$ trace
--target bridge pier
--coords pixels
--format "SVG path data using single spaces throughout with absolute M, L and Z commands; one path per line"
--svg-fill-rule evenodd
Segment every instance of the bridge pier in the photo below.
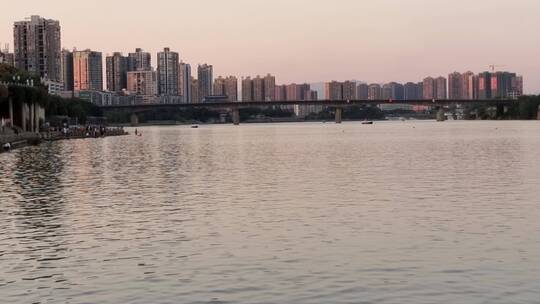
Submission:
M 342 116 L 343 108 L 339 107 L 338 106 L 335 110 L 335 123 L 340 124 L 342 123 Z
M 22 101 L 20 105 L 21 113 L 21 127 L 24 132 L 25 132 L 28 130 L 27 125 L 28 121 L 27 120 L 27 113 L 26 109 L 27 105 L 23 102 Z
M 443 107 L 439 107 L 439 108 L 436 115 L 436 119 L 438 122 L 442 122 L 446 120 L 444 108 Z
M 11 97 L 9 99 L 9 115 L 10 123 L 10 127 L 13 127 L 14 125 L 14 118 L 13 101 Z
M 496 119 L 500 119 L 504 117 L 505 110 L 505 106 L 503 105 L 497 105 L 496 118 Z
M 139 120 L 138 116 L 134 113 L 132 114 L 131 115 L 130 120 L 131 126 L 138 126 L 139 124 Z
M 233 108 L 231 111 L 231 115 L 232 121 L 234 125 L 239 125 L 240 123 L 240 118 L 239 109 L 237 108 Z

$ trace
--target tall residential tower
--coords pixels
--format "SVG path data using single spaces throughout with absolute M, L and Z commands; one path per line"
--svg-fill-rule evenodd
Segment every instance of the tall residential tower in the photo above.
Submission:
M 15 67 L 40 76 L 40 77 L 48 80 L 57 81 L 61 81 L 61 30 L 59 21 L 47 19 L 37 16 L 32 16 L 28 19 L 14 23 L 14 53 Z

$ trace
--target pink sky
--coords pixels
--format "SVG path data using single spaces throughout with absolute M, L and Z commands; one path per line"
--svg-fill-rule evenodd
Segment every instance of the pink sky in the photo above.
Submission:
M 12 1 L 0 11 L 0 42 L 12 44 L 12 23 L 34 14 L 61 21 L 64 48 L 92 49 L 106 54 L 116 51 L 128 52 L 140 47 L 154 54 L 165 46 L 179 52 L 183 60 L 194 65 L 207 62 L 214 65 L 215 75 L 230 75 L 243 76 L 270 73 L 276 75 L 278 83 L 303 82 L 355 79 L 369 82 L 418 81 L 429 75 L 445 75 L 453 71 L 484 71 L 491 64 L 505 65 L 504 70 L 514 71 L 524 76 L 526 93 L 540 93 L 540 17 L 540 0 L 336 0 L 332 1 L 306 0 L 151 0 L 95 0 L 89 1 L 57 0 Z

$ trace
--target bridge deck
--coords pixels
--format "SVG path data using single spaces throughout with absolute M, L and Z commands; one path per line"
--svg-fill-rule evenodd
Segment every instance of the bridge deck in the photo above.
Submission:
M 505 99 L 497 100 L 442 100 L 437 100 L 313 100 L 275 101 L 257 101 L 235 102 L 217 102 L 195 103 L 181 103 L 159 104 L 155 103 L 139 104 L 113 105 L 102 105 L 101 108 L 106 109 L 126 109 L 171 108 L 245 108 L 256 107 L 279 106 L 310 105 L 316 105 L 334 107 L 343 107 L 359 105 L 401 104 L 441 106 L 455 104 L 475 104 L 506 105 L 516 102 L 516 100 Z

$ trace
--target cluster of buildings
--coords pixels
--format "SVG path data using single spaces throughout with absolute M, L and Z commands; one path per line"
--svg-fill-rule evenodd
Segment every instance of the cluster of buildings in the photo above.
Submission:
M 442 77 L 428 77 L 420 82 L 408 82 L 404 84 L 393 82 L 385 84 L 368 84 L 351 81 L 340 82 L 334 81 L 325 84 L 325 99 L 332 100 L 422 100 L 430 100 L 434 99 L 441 100 L 449 99 L 454 100 L 472 100 L 516 98 L 523 94 L 523 78 L 514 73 L 504 72 L 485 72 L 478 74 L 469 71 L 465 73 L 456 72 L 449 74 L 448 78 Z
M 471 72 L 461 73 L 455 72 L 445 77 L 428 77 L 420 82 L 373 84 L 360 83 L 356 81 L 333 81 L 324 84 L 324 97 L 321 91 L 312 90 L 310 84 L 299 84 L 277 85 L 275 76 L 242 77 L 240 93 L 238 78 L 231 76 L 214 78 L 212 65 L 204 64 L 197 65 L 196 78 L 192 76 L 191 65 L 182 61 L 178 52 L 165 48 L 156 56 L 157 68 L 152 67 L 152 54 L 139 48 L 126 55 L 116 52 L 103 58 L 103 53 L 91 50 L 69 50 L 61 48 L 61 29 L 59 21 L 33 16 L 25 20 L 14 23 L 14 52 L 10 53 L 7 47 L 0 51 L 0 63 L 11 64 L 20 69 L 39 75 L 49 88 L 50 93 L 68 97 L 76 96 L 87 99 L 97 104 L 174 103 L 191 103 L 221 101 L 257 101 L 316 100 L 320 99 L 335 100 L 390 100 L 447 99 L 473 100 L 479 99 L 515 98 L 523 94 L 523 78 L 514 73 L 493 71 L 476 74 Z M 317 107 L 309 108 L 305 106 L 304 111 L 316 111 Z

